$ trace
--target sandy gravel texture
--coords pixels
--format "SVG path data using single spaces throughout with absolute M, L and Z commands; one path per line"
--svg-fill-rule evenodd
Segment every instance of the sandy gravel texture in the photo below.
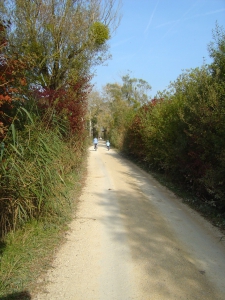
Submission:
M 148 174 L 130 162 L 123 158 L 114 150 L 107 151 L 106 146 L 102 140 L 97 151 L 90 147 L 88 165 L 88 178 L 78 205 L 78 209 L 67 236 L 67 241 L 60 248 L 55 258 L 54 262 L 45 279 L 45 285 L 40 293 L 32 296 L 33 300 L 126 300 L 130 299 L 145 300 L 201 300 L 225 300 L 225 245 L 220 239 L 222 234 L 195 212 L 189 208 L 171 192 L 161 185 Z

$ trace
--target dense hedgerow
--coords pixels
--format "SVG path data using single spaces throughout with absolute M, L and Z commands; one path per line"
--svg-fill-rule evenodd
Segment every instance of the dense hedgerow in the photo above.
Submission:
M 214 32 L 214 41 L 209 44 L 209 53 L 213 61 L 210 65 L 204 65 L 200 68 L 188 70 L 180 75 L 176 81 L 172 83 L 167 91 L 160 92 L 156 98 L 141 107 L 136 114 L 124 135 L 123 150 L 128 154 L 144 164 L 147 168 L 156 169 L 166 174 L 176 182 L 185 186 L 190 189 L 203 201 L 217 208 L 221 212 L 225 212 L 225 103 L 225 33 L 223 29 L 217 26 Z
M 127 132 L 124 144 L 124 150 L 137 159 L 143 162 L 146 166 L 160 170 L 170 175 L 174 180 L 185 184 L 199 195 L 202 200 L 210 202 L 213 205 L 225 210 L 225 204 L 224 200 L 225 192 L 225 114 L 224 89 L 212 78 L 208 69 L 204 68 L 192 70 L 180 76 L 176 82 L 172 84 L 173 93 L 163 99 L 155 100 L 145 105 L 139 110 Z

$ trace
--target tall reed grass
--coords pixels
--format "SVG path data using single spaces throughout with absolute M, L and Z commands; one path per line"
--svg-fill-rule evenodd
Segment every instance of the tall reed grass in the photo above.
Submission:
M 4 148 L 1 154 L 0 179 L 0 234 L 3 238 L 7 232 L 15 230 L 31 219 L 47 218 L 52 217 L 62 217 L 66 206 L 70 205 L 69 198 L 63 190 L 68 190 L 71 176 L 76 176 L 76 169 L 80 161 L 85 150 L 83 143 L 77 137 L 72 137 L 69 141 L 65 142 L 62 134 L 62 128 L 56 125 L 50 128 L 37 117 L 33 118 L 28 112 L 23 110 L 27 117 L 27 121 L 23 129 L 17 130 L 16 121 L 12 124 L 8 133 L 4 141 Z
M 55 248 L 63 241 L 68 222 L 72 219 L 82 186 L 82 181 L 84 174 L 88 140 L 82 135 L 70 134 L 66 122 L 56 117 L 52 111 L 48 111 L 44 116 L 38 117 L 37 110 L 33 115 L 24 109 L 20 109 L 11 126 L 1 148 L 0 165 L 0 260 L 0 298 L 9 299 L 27 299 L 21 298 L 25 290 L 30 292 L 36 284 L 38 277 L 50 266 Z

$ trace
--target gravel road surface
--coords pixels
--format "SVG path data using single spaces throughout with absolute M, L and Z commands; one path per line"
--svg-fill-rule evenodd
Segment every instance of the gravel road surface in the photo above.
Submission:
M 107 151 L 105 143 L 101 140 L 97 152 L 90 146 L 88 165 L 88 177 L 79 202 L 75 219 L 70 225 L 67 240 L 60 248 L 56 256 L 52 267 L 46 275 L 44 288 L 31 299 L 38 300 L 127 300 L 131 299 L 144 300 L 225 300 L 225 242 L 220 241 L 222 234 L 195 212 L 188 207 L 170 191 L 160 185 L 156 180 L 132 163 L 123 158 L 114 150 Z

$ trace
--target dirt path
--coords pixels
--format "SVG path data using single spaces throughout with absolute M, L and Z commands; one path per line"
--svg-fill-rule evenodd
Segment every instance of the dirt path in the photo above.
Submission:
M 71 224 L 71 230 L 68 234 L 67 242 L 62 246 L 57 255 L 52 269 L 47 273 L 45 290 L 31 299 L 38 300 L 124 300 L 132 299 L 145 300 L 171 300 L 197 300 L 201 299 L 208 300 L 225 299 L 225 244 L 219 241 L 222 234 L 206 222 L 196 213 L 183 204 L 170 192 L 159 184 L 149 175 L 117 154 L 114 150 L 107 151 L 102 141 L 97 151 L 90 150 L 87 182 L 80 200 L 76 218 Z

